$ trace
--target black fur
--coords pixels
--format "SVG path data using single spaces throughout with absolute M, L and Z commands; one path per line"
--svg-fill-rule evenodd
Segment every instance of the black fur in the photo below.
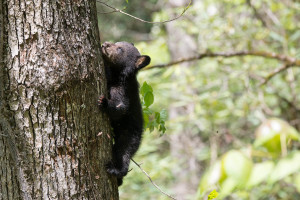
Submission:
M 139 96 L 139 85 L 136 77 L 137 71 L 146 66 L 150 63 L 150 56 L 141 56 L 138 50 L 131 43 L 123 42 L 112 43 L 106 42 L 102 45 L 102 49 L 107 81 L 108 97 L 101 96 L 98 102 L 100 109 L 101 109 L 108 113 L 114 133 L 114 138 L 115 142 L 113 148 L 113 160 L 106 165 L 108 173 L 118 177 L 118 184 L 121 185 L 123 177 L 127 174 L 130 160 L 139 148 L 143 131 L 143 118 L 142 109 Z

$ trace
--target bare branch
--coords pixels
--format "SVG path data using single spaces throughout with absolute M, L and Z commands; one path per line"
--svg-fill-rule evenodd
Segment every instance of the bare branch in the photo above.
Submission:
M 264 57 L 270 59 L 275 59 L 284 62 L 288 65 L 295 66 L 300 66 L 300 61 L 295 58 L 290 57 L 283 55 L 274 53 L 259 51 L 241 51 L 239 52 L 223 52 L 211 53 L 213 52 L 202 53 L 196 56 L 186 58 L 182 58 L 171 62 L 166 64 L 162 64 L 150 66 L 144 69 L 145 70 L 151 69 L 154 68 L 162 68 L 167 67 L 186 62 L 192 62 L 190 61 L 200 60 L 204 58 L 211 57 L 226 57 L 224 58 L 243 56 L 251 56 Z
M 300 67 L 300 60 L 295 58 L 284 55 L 273 53 L 261 51 L 241 51 L 239 52 L 220 52 L 215 53 L 209 52 L 200 54 L 196 56 L 186 58 L 182 58 L 174 61 L 172 61 L 166 64 L 162 64 L 150 66 L 146 68 L 144 68 L 144 70 L 148 70 L 154 68 L 161 68 L 168 67 L 186 62 L 189 62 L 203 59 L 209 57 L 222 57 L 226 58 L 233 57 L 246 56 L 250 56 L 263 57 L 269 59 L 274 59 L 283 62 L 284 64 L 283 66 L 275 70 L 267 76 L 261 84 L 262 85 L 266 84 L 269 80 L 279 73 L 288 69 L 289 68 L 296 66 Z
M 111 6 L 105 3 L 100 1 L 101 0 L 97 0 L 97 2 L 102 4 L 111 9 L 115 11 L 113 12 L 118 12 L 128 16 L 142 22 L 147 23 L 154 24 L 165 23 L 170 22 L 176 20 L 181 17 L 183 16 L 183 15 L 188 9 L 191 6 L 192 0 L 190 0 L 189 4 L 184 8 L 182 13 L 178 16 L 172 19 L 160 22 L 153 22 L 141 19 L 135 16 L 129 14 L 125 12 L 124 11 Z
M 163 191 L 162 190 L 159 186 L 155 184 L 151 178 L 146 171 L 144 171 L 138 163 L 132 159 L 131 159 L 141 170 L 148 178 L 152 184 L 153 185 L 163 194 L 167 196 L 172 199 L 177 200 L 175 198 L 168 194 Z

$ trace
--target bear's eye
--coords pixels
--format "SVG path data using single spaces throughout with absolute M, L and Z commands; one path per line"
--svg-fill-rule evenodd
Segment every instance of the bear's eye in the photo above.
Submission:
M 120 47 L 118 47 L 117 50 L 118 53 L 122 53 L 123 51 L 124 50 Z

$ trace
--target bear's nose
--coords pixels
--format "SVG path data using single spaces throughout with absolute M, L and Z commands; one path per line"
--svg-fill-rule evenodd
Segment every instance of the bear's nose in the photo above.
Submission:
M 110 47 L 112 43 L 108 42 L 104 42 L 102 45 L 102 47 Z

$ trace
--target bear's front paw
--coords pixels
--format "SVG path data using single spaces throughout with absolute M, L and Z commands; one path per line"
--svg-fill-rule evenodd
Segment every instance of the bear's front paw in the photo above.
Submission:
M 115 167 L 113 162 L 110 162 L 106 164 L 106 168 L 107 172 L 108 173 L 117 177 L 121 177 L 120 178 L 124 177 L 127 173 L 129 171 L 125 170 L 122 170 L 121 168 L 121 170 Z
M 103 95 L 99 97 L 98 102 L 98 106 L 101 108 L 106 108 L 108 104 L 108 101 Z

